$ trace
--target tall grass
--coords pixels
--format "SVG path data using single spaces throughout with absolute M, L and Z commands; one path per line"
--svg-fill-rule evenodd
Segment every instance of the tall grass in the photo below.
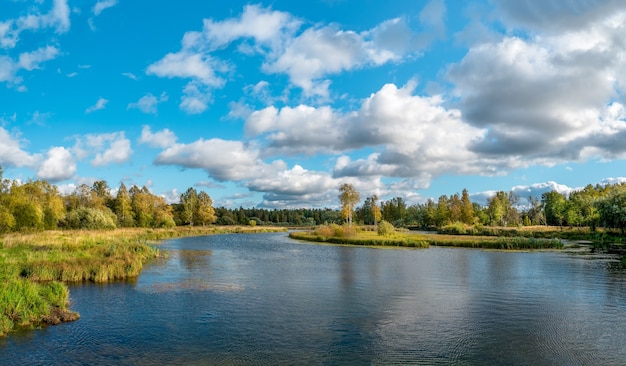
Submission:
M 557 249 L 563 248 L 563 244 L 560 240 L 528 237 L 509 237 L 483 236 L 469 235 L 419 234 L 395 232 L 387 236 L 380 236 L 368 231 L 357 231 L 356 235 L 346 236 L 341 233 L 337 236 L 334 229 L 327 227 L 321 227 L 312 232 L 292 232 L 289 236 L 295 239 L 327 243 L 378 246 L 400 246 L 425 248 L 431 245 L 473 248 L 510 250 Z
M 333 225 L 335 227 L 323 226 L 312 232 L 293 232 L 288 235 L 293 239 L 315 242 L 350 245 L 373 246 L 397 246 L 423 248 L 428 247 L 428 243 L 417 236 L 404 234 L 393 234 L 386 236 L 379 236 L 377 233 L 369 231 L 358 231 L 353 227 L 348 229 L 350 235 L 346 235 L 346 231 L 339 225 Z

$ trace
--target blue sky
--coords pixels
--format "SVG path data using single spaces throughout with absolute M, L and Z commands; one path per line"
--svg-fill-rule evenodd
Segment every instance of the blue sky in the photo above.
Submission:
M 207 191 L 218 207 L 337 207 L 337 187 L 350 182 L 365 196 L 375 193 L 383 199 L 401 196 L 412 204 L 467 189 L 477 202 L 498 190 L 512 190 L 524 197 L 555 189 L 564 193 L 588 184 L 625 181 L 626 157 L 626 42 L 626 5 L 622 0 L 484 1 L 431 0 L 427 1 L 330 0 L 251 2 L 106 0 L 102 1 L 42 0 L 0 0 L 0 161 L 6 179 L 47 179 L 69 193 L 77 185 L 103 179 L 114 189 L 120 184 L 145 186 L 173 203 L 188 186 Z

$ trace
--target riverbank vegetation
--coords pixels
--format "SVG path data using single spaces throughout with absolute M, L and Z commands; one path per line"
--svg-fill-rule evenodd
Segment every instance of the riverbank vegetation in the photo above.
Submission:
M 419 248 L 426 248 L 430 246 L 444 246 L 474 248 L 508 250 L 563 249 L 563 244 L 561 240 L 529 237 L 466 236 L 438 234 L 423 234 L 404 231 L 389 230 L 390 225 L 384 221 L 378 225 L 376 232 L 372 227 L 368 228 L 334 224 L 321 226 L 312 231 L 299 231 L 290 233 L 291 238 L 299 240 L 326 243 L 371 246 L 395 246 Z
M 69 292 L 66 283 L 83 281 L 102 282 L 130 278 L 138 276 L 147 260 L 164 255 L 151 243 L 170 238 L 228 233 L 243 233 L 281 231 L 286 229 L 266 227 L 200 227 L 179 227 L 163 229 L 130 228 L 113 230 L 58 230 L 52 231 L 4 234 L 0 238 L 0 310 L 0 335 L 4 335 L 16 328 L 33 327 L 78 319 L 78 315 L 69 310 Z

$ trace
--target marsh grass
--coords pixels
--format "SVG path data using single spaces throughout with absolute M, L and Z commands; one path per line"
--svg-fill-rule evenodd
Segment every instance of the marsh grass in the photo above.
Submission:
M 293 239 L 315 242 L 350 245 L 371 246 L 396 246 L 420 248 L 424 248 L 428 247 L 428 243 L 415 235 L 401 233 L 391 234 L 387 236 L 379 236 L 376 232 L 366 231 L 359 231 L 350 236 L 329 236 L 323 235 L 325 230 L 319 232 L 315 231 L 311 232 L 292 232 L 288 235 Z
M 473 236 L 452 235 L 440 234 L 434 234 L 432 235 L 420 235 L 432 245 L 439 246 L 490 249 L 513 250 L 527 250 L 550 249 L 562 249 L 564 246 L 560 239 L 552 239 L 528 237 L 517 237 Z
M 419 234 L 403 232 L 395 232 L 386 236 L 382 236 L 370 231 L 359 231 L 354 235 L 349 237 L 341 236 L 333 236 L 331 231 L 324 229 L 311 232 L 290 232 L 290 237 L 301 240 L 326 243 L 374 246 L 399 246 L 425 248 L 431 245 L 440 246 L 508 250 L 563 249 L 563 243 L 557 239 L 551 239 L 528 237 L 507 237 L 464 235 L 426 234 Z
M 623 243 L 625 239 L 619 230 L 612 230 L 604 228 L 597 228 L 593 230 L 589 227 L 569 227 L 547 226 L 540 225 L 532 226 L 508 227 L 498 227 L 475 225 L 468 225 L 460 223 L 453 223 L 438 229 L 438 233 L 443 234 L 457 235 L 480 236 L 515 237 L 545 239 L 589 240 L 602 245 L 608 243 Z
M 68 310 L 69 291 L 65 283 L 82 281 L 101 282 L 124 279 L 138 276 L 147 260 L 164 255 L 153 244 L 163 240 L 181 237 L 207 235 L 225 233 L 244 233 L 278 231 L 286 231 L 281 228 L 255 227 L 214 227 L 180 227 L 168 229 L 147 229 L 137 228 L 110 230 L 94 230 L 54 231 L 6 234 L 0 237 L 0 336 L 18 327 L 34 327 L 44 324 L 51 324 L 75 319 L 78 315 Z

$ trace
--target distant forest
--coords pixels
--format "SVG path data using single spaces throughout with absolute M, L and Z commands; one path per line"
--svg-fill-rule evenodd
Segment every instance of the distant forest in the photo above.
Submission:
M 168 227 L 188 225 L 252 225 L 311 226 L 334 223 L 341 224 L 346 216 L 339 209 L 292 209 L 236 208 L 214 207 L 211 197 L 205 192 L 190 188 L 181 195 L 179 203 L 169 204 L 161 197 L 153 194 L 145 187 L 119 185 L 115 197 L 106 181 L 98 181 L 90 185 L 80 185 L 69 195 L 60 195 L 58 187 L 44 180 L 30 181 L 23 183 L 2 178 L 0 186 L 0 232 L 53 229 L 111 229 L 123 227 Z M 512 193 L 497 192 L 484 206 L 471 201 L 467 190 L 420 204 L 408 205 L 403 198 L 398 197 L 385 201 L 378 201 L 374 196 L 365 198 L 360 206 L 355 207 L 352 218 L 356 224 L 374 225 L 374 212 L 380 212 L 380 218 L 398 227 L 434 229 L 454 223 L 463 223 L 468 225 L 519 226 L 539 225 L 618 228 L 623 231 L 626 226 L 626 183 L 589 186 L 566 196 L 555 191 L 547 192 L 540 197 L 528 197 L 529 205 L 520 206 L 520 197 Z

